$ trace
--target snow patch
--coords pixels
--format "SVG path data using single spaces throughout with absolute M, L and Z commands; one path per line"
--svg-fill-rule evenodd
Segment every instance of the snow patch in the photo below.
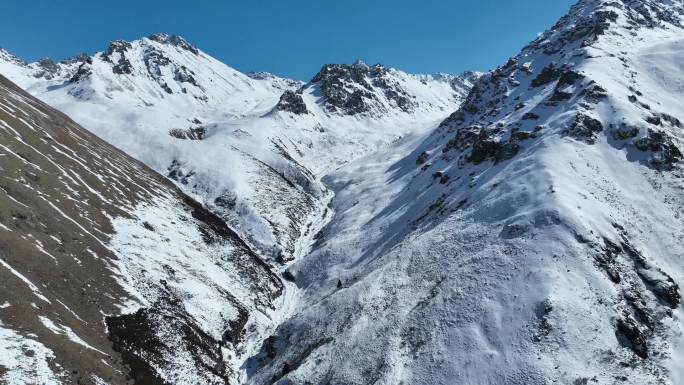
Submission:
M 33 339 L 25 337 L 14 331 L 5 327 L 0 322 L 0 370 L 0 382 L 9 385 L 27 385 L 31 384 L 52 385 L 58 385 L 62 383 L 58 374 L 54 372 L 50 364 L 55 357 L 52 351 L 37 341 Z
M 95 348 L 88 344 L 73 331 L 70 327 L 63 325 L 58 325 L 48 318 L 44 316 L 39 316 L 38 318 L 44 326 L 54 333 L 60 335 L 65 335 L 69 340 L 86 348 L 95 351 L 104 355 L 107 354 Z

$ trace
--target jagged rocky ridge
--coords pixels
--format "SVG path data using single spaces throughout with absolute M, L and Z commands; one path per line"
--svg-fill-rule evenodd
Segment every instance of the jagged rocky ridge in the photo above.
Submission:
M 517 153 L 519 139 L 526 139 L 545 127 L 539 123 L 540 113 L 562 104 L 567 111 L 574 107 L 575 115 L 565 123 L 563 134 L 592 144 L 605 129 L 617 141 L 629 141 L 632 148 L 651 153 L 649 163 L 656 168 L 669 168 L 683 157 L 673 143 L 671 129 L 683 128 L 679 119 L 666 113 L 653 110 L 649 104 L 639 100 L 643 95 L 635 78 L 639 74 L 628 71 L 625 75 L 632 78 L 618 90 L 606 90 L 599 79 L 591 79 L 578 70 L 580 59 L 608 55 L 620 61 L 623 71 L 629 68 L 628 52 L 618 49 L 627 42 L 618 42 L 619 37 L 630 37 L 640 29 L 673 28 L 680 27 L 681 4 L 664 5 L 658 2 L 605 2 L 597 10 L 593 8 L 596 4 L 580 3 L 551 30 L 524 49 L 522 54 L 487 76 L 489 81 L 480 83 L 469 96 L 463 107 L 446 121 L 443 126 L 469 124 L 450 145 L 472 146 L 473 150 L 469 155 L 471 160 L 483 157 L 496 158 L 498 151 L 500 156 L 509 157 Z M 621 122 L 609 122 L 607 127 L 593 115 L 594 106 L 608 99 L 610 92 L 621 95 L 628 95 L 629 102 L 635 105 L 642 118 L 635 122 L 627 122 L 625 116 Z M 522 100 L 527 83 L 529 90 L 539 90 L 546 94 L 543 102 L 532 105 Z M 507 128 L 500 122 L 494 124 L 496 117 L 500 116 L 503 110 L 516 121 Z M 614 47 L 594 46 L 605 35 L 605 40 L 612 40 Z M 622 22 L 622 32 L 609 27 Z M 534 72 L 532 64 L 543 67 Z M 481 140 L 473 139 L 476 133 Z M 537 59 L 540 52 L 545 56 Z M 551 93 L 548 86 L 553 85 Z
M 320 95 L 320 99 L 326 111 L 344 115 L 385 114 L 393 110 L 397 110 L 407 113 L 413 113 L 420 108 L 428 108 L 432 101 L 415 93 L 405 85 L 405 77 L 412 77 L 424 84 L 435 81 L 441 82 L 450 87 L 456 99 L 465 97 L 469 88 L 470 83 L 479 77 L 478 73 L 466 73 L 461 76 L 442 74 L 435 77 L 408 75 L 391 68 L 387 68 L 380 64 L 369 66 L 361 60 L 353 64 L 330 64 L 323 66 L 310 82 L 299 90 L 286 92 L 282 97 L 276 108 L 281 111 L 285 111 L 300 115 L 309 113 L 302 95 L 305 90 L 312 90 Z

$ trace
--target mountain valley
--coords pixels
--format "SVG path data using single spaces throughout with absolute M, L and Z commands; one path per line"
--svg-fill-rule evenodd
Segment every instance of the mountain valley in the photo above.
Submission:
M 378 64 L 327 64 L 307 83 L 264 73 L 241 74 L 175 35 L 158 34 L 132 42 L 114 41 L 102 52 L 57 62 L 25 63 L 3 50 L 0 55 L 0 95 L 0 275 L 0 383 L 15 384 L 507 384 L 649 384 L 676 385 L 684 382 L 684 328 L 680 286 L 684 280 L 684 108 L 684 0 L 580 0 L 560 21 L 495 70 L 485 73 L 414 75 Z

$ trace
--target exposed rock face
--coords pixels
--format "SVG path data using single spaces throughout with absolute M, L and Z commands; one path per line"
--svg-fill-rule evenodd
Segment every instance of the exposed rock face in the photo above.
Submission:
M 509 140 L 501 140 L 499 134 L 501 129 L 489 130 L 485 129 L 479 126 L 472 126 L 458 131 L 454 138 L 448 141 L 442 150 L 443 154 L 447 154 L 453 150 L 462 151 L 461 161 L 465 161 L 475 164 L 480 164 L 487 161 L 493 161 L 497 163 L 510 159 L 516 155 L 520 149 L 519 141 L 527 139 L 530 136 L 513 134 Z
M 181 129 L 175 128 L 169 131 L 170 135 L 178 139 L 201 140 L 205 139 L 207 133 L 207 129 L 201 125 L 197 127 L 193 127 L 186 129 Z
M 103 57 L 111 58 L 115 54 L 125 54 L 128 50 L 132 49 L 132 43 L 122 40 L 115 40 L 110 43 L 107 48 L 105 52 L 101 53 Z
M 625 123 L 621 123 L 619 127 L 612 127 L 612 135 L 614 139 L 619 140 L 628 140 L 634 138 L 638 135 L 640 130 L 639 127 L 628 125 Z
M 38 73 L 34 76 L 39 77 L 44 77 L 48 79 L 53 78 L 55 74 L 59 72 L 59 66 L 50 59 L 49 58 L 45 58 L 38 61 L 38 65 L 41 69 L 43 71 Z
M 172 292 L 168 292 L 168 297 L 162 298 L 150 308 L 141 309 L 132 314 L 108 317 L 105 319 L 109 338 L 113 344 L 113 349 L 121 354 L 123 362 L 130 368 L 130 376 L 136 384 L 157 384 L 162 385 L 174 383 L 174 379 L 161 377 L 158 373 L 169 369 L 164 366 L 172 363 L 199 367 L 203 369 L 199 374 L 198 378 L 202 383 L 216 385 L 230 384 L 230 376 L 232 368 L 227 367 L 221 349 L 221 342 L 215 340 L 198 326 L 193 318 L 185 310 L 182 303 Z M 187 354 L 191 360 L 177 362 L 178 354 Z
M 333 65 L 325 65 L 312 80 L 313 83 L 318 83 L 324 98 L 325 104 L 329 111 L 352 115 L 369 112 L 371 108 L 371 103 L 377 100 L 372 91 L 372 87 L 370 83 L 371 71 L 370 67 L 360 64 L 354 65 L 337 64 Z
M 531 85 L 533 87 L 539 87 L 550 83 L 559 79 L 562 73 L 562 69 L 557 69 L 554 64 L 550 64 L 542 69 L 538 76 L 532 80 Z
M 380 64 L 370 66 L 360 60 L 352 65 L 343 64 L 327 64 L 317 73 L 308 86 L 317 87 L 322 95 L 322 101 L 327 111 L 347 115 L 379 115 L 386 114 L 392 110 L 396 110 L 406 113 L 413 113 L 419 108 L 421 101 L 406 88 L 407 75 L 393 69 L 387 68 Z M 430 81 L 444 81 L 450 84 L 456 97 L 461 98 L 460 92 L 470 88 L 472 82 L 481 75 L 470 72 L 459 76 L 439 74 L 430 77 Z M 426 85 L 427 79 L 416 79 Z
M 337 64 L 324 66 L 321 70 L 313 79 L 312 83 L 319 83 L 325 99 L 326 106 L 331 112 L 339 111 L 345 114 L 352 115 L 369 112 L 378 97 L 374 94 L 373 86 L 375 85 L 383 89 L 390 100 L 394 100 L 401 109 L 410 110 L 410 101 L 406 95 L 399 90 L 392 87 L 391 82 L 383 77 L 386 73 L 384 67 L 378 64 L 372 67 L 368 66 L 363 63 L 357 63 L 353 65 Z
M 515 141 L 499 142 L 499 141 L 483 139 L 475 142 L 471 153 L 468 159 L 471 162 L 475 164 L 479 164 L 488 160 L 494 160 L 495 163 L 510 159 L 516 155 L 519 151 L 519 146 Z
M 120 40 L 111 42 L 106 51 L 101 54 L 102 60 L 112 63 L 112 70 L 114 74 L 121 75 L 128 74 L 128 75 L 132 74 L 133 67 L 130 61 L 126 57 L 126 52 L 133 48 L 130 42 Z
M 566 131 L 567 135 L 579 140 L 583 140 L 591 144 L 595 143 L 598 135 L 603 131 L 603 124 L 598 120 L 588 115 L 579 112 Z
M 175 35 L 171 35 L 160 33 L 151 35 L 148 39 L 164 44 L 168 44 L 190 52 L 197 55 L 199 54 L 199 50 L 193 46 L 180 36 Z
M 651 152 L 650 164 L 659 169 L 671 170 L 675 164 L 680 162 L 683 156 L 682 153 L 675 144 L 673 139 L 666 133 L 661 131 L 657 131 L 649 129 L 647 136 L 636 141 L 635 145 L 639 150 L 644 151 Z
M 308 114 L 309 112 L 303 99 L 301 90 L 296 92 L 288 90 L 284 92 L 280 99 L 279 103 L 277 104 L 276 109 L 280 111 L 289 112 L 297 115 L 301 115 Z

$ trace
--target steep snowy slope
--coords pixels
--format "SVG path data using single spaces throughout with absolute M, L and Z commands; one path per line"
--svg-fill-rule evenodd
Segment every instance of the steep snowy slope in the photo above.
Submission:
M 503 66 L 479 79 L 462 107 L 429 135 L 408 136 L 390 149 L 348 164 L 325 179 L 336 194 L 331 205 L 335 215 L 319 235 L 311 253 L 288 269 L 300 289 L 297 302 L 288 308 L 287 319 L 243 368 L 250 384 L 573 384 L 680 384 L 684 381 L 681 286 L 684 281 L 684 172 L 682 168 L 684 75 L 683 1 L 582 0 L 556 25 Z
M 377 149 L 413 131 L 424 122 L 442 119 L 460 105 L 477 73 L 461 77 L 446 75 L 429 76 L 411 75 L 377 65 L 370 67 L 360 62 L 353 65 L 328 65 L 307 85 L 264 73 L 244 75 L 218 62 L 177 36 L 155 35 L 135 42 L 113 41 L 105 52 L 57 63 L 46 60 L 26 65 L 5 52 L 0 58 L 0 73 L 6 73 L 36 96 L 64 112 L 104 139 L 176 181 L 184 191 L 198 198 L 217 212 L 261 253 L 279 261 L 293 258 L 307 235 L 307 225 L 324 213 L 329 195 L 318 180 L 321 175 L 360 155 Z
M 250 248 L 215 215 L 181 192 L 167 180 L 80 127 L 64 115 L 47 106 L 0 76 L 0 285 L 0 384 L 232 384 L 237 373 L 230 363 L 242 348 L 244 335 L 255 332 L 243 329 L 248 320 L 259 319 L 279 305 L 284 284 Z

